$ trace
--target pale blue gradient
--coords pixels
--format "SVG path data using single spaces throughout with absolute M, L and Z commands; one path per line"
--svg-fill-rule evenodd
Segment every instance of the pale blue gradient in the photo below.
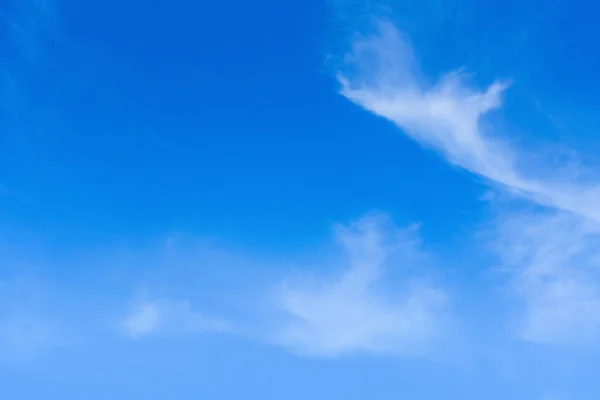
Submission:
M 47 399 L 285 399 L 544 400 L 597 399 L 600 391 L 595 371 L 600 367 L 600 205 L 598 92 L 597 7 L 593 2 L 436 0 L 195 2 L 179 1 L 0 0 L 0 398 Z

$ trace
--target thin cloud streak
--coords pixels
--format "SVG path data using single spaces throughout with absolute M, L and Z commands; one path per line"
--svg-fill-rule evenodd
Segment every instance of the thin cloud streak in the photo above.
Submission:
M 130 339 L 139 339 L 150 336 L 179 335 L 185 334 L 218 333 L 227 333 L 233 330 L 232 324 L 226 320 L 209 318 L 193 309 L 188 301 L 176 301 L 168 299 L 156 300 L 145 299 L 132 302 L 130 309 L 122 323 L 122 330 Z
M 508 82 L 496 81 L 482 91 L 468 85 L 466 77 L 460 70 L 447 74 L 435 85 L 426 85 L 421 78 L 416 59 L 406 39 L 389 23 L 379 23 L 378 35 L 360 39 L 354 43 L 352 50 L 346 58 L 346 73 L 340 73 L 341 94 L 363 108 L 396 124 L 403 132 L 416 141 L 441 153 L 449 162 L 498 184 L 515 194 L 526 198 L 541 205 L 571 212 L 600 222 L 600 185 L 593 183 L 580 183 L 569 180 L 555 180 L 553 171 L 549 171 L 542 165 L 527 168 L 544 178 L 533 178 L 519 165 L 525 160 L 520 153 L 503 142 L 492 126 L 484 124 L 484 116 L 502 106 L 502 94 L 509 86 Z

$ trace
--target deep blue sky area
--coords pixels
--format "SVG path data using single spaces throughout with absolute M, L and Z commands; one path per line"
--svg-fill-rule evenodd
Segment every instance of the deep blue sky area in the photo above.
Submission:
M 30 110 L 16 119 L 20 137 L 12 143 L 12 159 L 21 168 L 12 168 L 6 179 L 13 179 L 15 195 L 3 198 L 7 223 L 22 221 L 57 238 L 103 240 L 112 235 L 159 234 L 172 229 L 201 234 L 218 234 L 256 245 L 274 241 L 283 244 L 304 241 L 305 232 L 324 235 L 323 227 L 334 221 L 347 219 L 372 209 L 390 210 L 407 222 L 447 218 L 430 211 L 454 208 L 460 213 L 469 214 L 477 187 L 465 194 L 456 192 L 447 182 L 453 172 L 397 134 L 390 124 L 363 113 L 340 96 L 327 53 L 341 44 L 327 42 L 336 31 L 331 25 L 333 16 L 330 5 L 309 1 L 292 6 L 270 1 L 232 5 L 224 3 L 146 2 L 61 3 L 60 15 L 40 22 L 41 30 L 54 28 L 56 38 L 35 37 L 36 42 L 49 45 L 36 49 L 36 58 L 45 61 L 45 67 L 29 65 L 38 71 L 38 79 L 18 81 L 31 93 L 22 106 Z M 416 194 L 433 183 L 442 196 L 425 200 Z M 22 168 L 28 179 L 14 172 Z M 432 233 L 441 226 L 430 226 Z M 427 215 L 418 210 L 428 208 Z

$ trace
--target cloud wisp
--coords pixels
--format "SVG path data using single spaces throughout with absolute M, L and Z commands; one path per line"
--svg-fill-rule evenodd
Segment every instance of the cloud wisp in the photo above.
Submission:
M 232 324 L 226 320 L 209 318 L 193 309 L 189 302 L 185 301 L 137 299 L 131 303 L 129 311 L 122 323 L 122 329 L 127 336 L 132 339 L 140 339 L 144 337 L 156 336 L 210 333 L 227 333 L 232 331 Z
M 382 284 L 386 272 L 400 272 L 423 268 L 416 274 L 423 274 L 426 269 L 416 234 L 416 228 L 400 229 L 394 226 L 386 215 L 370 215 L 347 226 L 337 226 L 336 238 L 341 247 L 343 268 L 332 268 L 337 273 L 327 278 L 321 277 L 315 280 L 289 279 L 280 288 L 277 301 L 286 316 L 276 330 L 275 341 L 295 353 L 311 356 L 333 357 L 347 354 L 360 353 L 411 355 L 425 350 L 427 346 L 438 334 L 447 304 L 447 297 L 441 289 L 426 281 L 416 282 L 414 276 L 403 277 L 399 288 L 390 293 Z
M 555 213 L 547 212 L 516 214 L 502 218 L 498 229 L 497 250 L 505 266 L 513 275 L 513 282 L 514 289 L 521 299 L 522 315 L 515 323 L 523 339 L 540 343 L 555 344 L 585 345 L 597 341 L 600 334 L 600 254 L 600 226 L 594 222 L 587 221 L 572 214 L 563 212 Z
M 484 116 L 502 106 L 502 92 L 510 86 L 508 81 L 496 81 L 482 91 L 469 85 L 465 75 L 459 71 L 448 73 L 437 84 L 429 85 L 422 79 L 415 56 L 406 39 L 390 23 L 380 23 L 377 35 L 360 39 L 355 42 L 351 51 L 346 57 L 346 72 L 339 75 L 342 95 L 363 108 L 394 123 L 407 135 L 418 142 L 441 153 L 449 162 L 476 174 L 538 204 L 575 213 L 585 218 L 600 221 L 600 184 L 576 182 L 568 178 L 557 180 L 555 172 L 542 165 L 523 167 L 525 156 L 509 146 L 490 124 L 485 125 Z
M 436 83 L 429 86 L 422 77 L 416 58 L 407 40 L 390 23 L 380 23 L 377 35 L 356 40 L 347 58 L 344 72 L 339 75 L 342 95 L 363 108 L 394 123 L 402 132 L 419 143 L 440 153 L 448 162 L 476 174 L 493 186 L 516 198 L 526 199 L 539 208 L 535 211 L 509 213 L 498 223 L 498 254 L 512 274 L 512 288 L 522 302 L 521 318 L 518 327 L 519 335 L 525 340 L 544 343 L 570 343 L 583 340 L 598 340 L 600 333 L 600 288 L 596 284 L 600 243 L 600 182 L 579 179 L 581 174 L 566 167 L 561 172 L 544 164 L 531 165 L 525 152 L 510 146 L 505 132 L 499 132 L 486 115 L 501 107 L 503 91 L 509 86 L 507 82 L 496 81 L 483 91 L 471 86 L 461 71 L 450 72 Z

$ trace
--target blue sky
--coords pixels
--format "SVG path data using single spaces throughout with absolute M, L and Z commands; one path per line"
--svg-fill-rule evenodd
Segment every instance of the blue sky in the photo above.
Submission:
M 198 399 L 474 399 L 581 400 L 598 398 L 600 391 L 594 372 L 600 365 L 600 198 L 597 79 L 600 61 L 595 48 L 597 6 L 589 2 L 434 0 L 255 2 L 0 0 L 0 388 L 9 398 L 106 399 Z

